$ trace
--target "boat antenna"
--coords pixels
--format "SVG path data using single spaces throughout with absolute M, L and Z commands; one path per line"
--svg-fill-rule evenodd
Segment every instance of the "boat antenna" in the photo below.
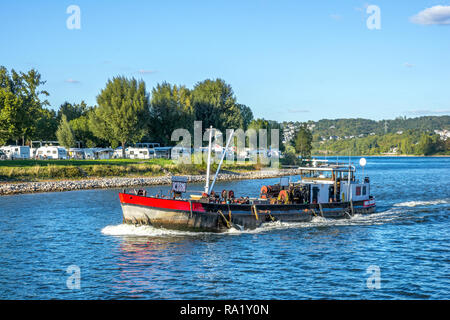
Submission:
M 364 180 L 364 168 L 367 163 L 366 159 L 364 157 L 360 159 L 359 163 L 362 168 L 362 176 Z
M 211 147 L 212 133 L 213 129 L 210 125 L 209 138 L 208 152 L 207 165 L 206 182 L 204 192 L 208 194 L 209 196 L 209 189 L 210 173 L 210 169 L 211 151 Z
M 232 139 L 234 134 L 234 130 L 231 130 L 231 133 L 226 145 L 225 149 L 224 149 L 217 169 L 212 183 L 210 188 L 208 194 L 212 191 L 213 188 L 219 172 L 225 156 L 228 149 L 230 143 Z

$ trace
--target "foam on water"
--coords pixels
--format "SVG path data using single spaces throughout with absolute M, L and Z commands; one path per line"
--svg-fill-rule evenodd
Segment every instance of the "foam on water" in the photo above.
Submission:
M 442 204 L 447 204 L 449 203 L 449 199 L 436 199 L 438 200 L 424 201 L 413 201 L 405 202 L 394 204 L 394 207 L 409 207 L 424 206 L 428 206 Z
M 175 236 L 196 235 L 203 234 L 206 232 L 194 232 L 184 231 L 172 230 L 161 228 L 156 228 L 152 226 L 148 225 L 140 225 L 122 224 L 117 225 L 111 225 L 104 227 L 101 231 L 104 235 L 119 236 L 127 236 L 148 237 L 171 236 Z
M 275 230 L 288 229 L 310 228 L 317 227 L 360 225 L 373 225 L 386 223 L 397 218 L 399 213 L 401 213 L 400 209 L 396 208 L 392 208 L 384 211 L 368 215 L 363 215 L 357 214 L 349 219 L 328 219 L 321 217 L 314 217 L 310 222 L 282 222 L 278 221 L 265 223 L 259 228 L 250 230 L 240 230 L 233 228 L 219 234 L 226 235 L 253 234 L 266 232 Z M 101 231 L 104 235 L 117 236 L 150 237 L 179 236 L 194 236 L 210 234 L 216 234 L 218 233 L 206 232 L 180 231 L 161 228 L 157 228 L 147 225 L 140 225 L 121 224 L 117 225 L 112 225 L 104 227 Z

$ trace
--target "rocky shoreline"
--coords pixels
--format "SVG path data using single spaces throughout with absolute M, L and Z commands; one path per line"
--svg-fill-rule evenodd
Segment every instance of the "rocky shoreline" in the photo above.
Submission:
M 121 188 L 125 188 L 141 186 L 164 185 L 171 184 L 171 175 L 155 177 L 118 177 L 98 178 L 78 180 L 60 180 L 52 181 L 5 183 L 0 183 L 0 195 L 10 195 L 26 193 L 49 192 L 56 192 L 90 189 Z M 266 170 L 238 173 L 228 172 L 219 174 L 217 180 L 222 181 L 273 178 L 288 175 L 295 175 L 301 172 L 297 169 L 282 169 L 278 170 Z M 190 183 L 197 183 L 205 181 L 205 175 L 186 175 Z

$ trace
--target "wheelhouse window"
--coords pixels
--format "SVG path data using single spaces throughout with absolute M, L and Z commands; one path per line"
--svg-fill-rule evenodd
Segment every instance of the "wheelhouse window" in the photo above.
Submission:
M 367 187 L 365 186 L 363 186 L 363 195 L 366 195 L 367 191 Z
M 356 196 L 360 196 L 361 194 L 361 186 L 357 186 L 356 189 Z

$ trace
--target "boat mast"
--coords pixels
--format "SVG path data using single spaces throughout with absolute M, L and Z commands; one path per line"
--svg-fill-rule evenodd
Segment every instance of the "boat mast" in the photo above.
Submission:
M 210 126 L 209 139 L 208 152 L 207 169 L 206 178 L 206 182 L 204 192 L 208 194 L 209 196 L 209 190 L 210 172 L 210 165 L 211 153 L 211 149 L 212 131 L 213 131 L 212 126 Z
M 232 129 L 231 134 L 227 142 L 225 149 L 224 149 L 217 169 L 212 183 L 210 188 L 208 194 L 212 191 L 213 188 L 219 172 L 225 156 L 232 138 L 233 138 L 234 133 L 234 129 L 233 131 Z
M 347 201 L 351 201 L 352 200 L 350 194 L 351 190 L 352 190 L 350 186 L 350 177 L 351 173 L 350 168 L 350 163 L 349 165 L 348 179 L 347 194 Z

